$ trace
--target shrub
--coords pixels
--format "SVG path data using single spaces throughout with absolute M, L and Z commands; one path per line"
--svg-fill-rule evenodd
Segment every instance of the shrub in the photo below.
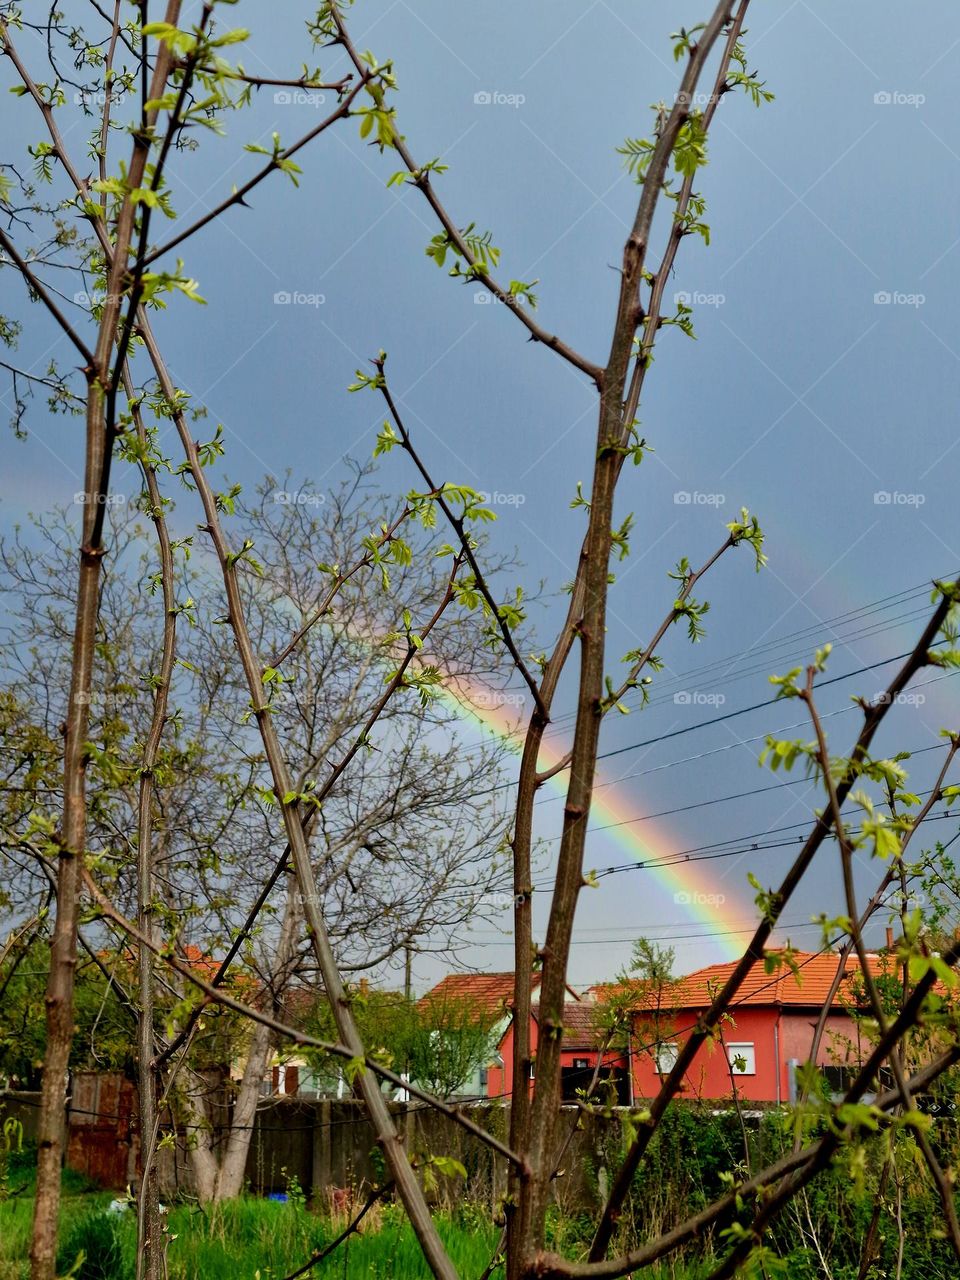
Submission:
M 58 1274 L 71 1277 L 71 1280 L 128 1280 L 121 1249 L 119 1228 L 116 1215 L 103 1212 L 88 1213 L 76 1221 L 64 1237 L 58 1254 L 57 1267 Z

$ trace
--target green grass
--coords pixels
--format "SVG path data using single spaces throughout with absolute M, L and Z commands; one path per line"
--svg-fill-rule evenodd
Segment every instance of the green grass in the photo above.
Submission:
M 0 1204 L 0 1280 L 21 1280 L 30 1273 L 27 1261 L 29 1251 L 33 1205 L 33 1197 L 20 1194 Z M 67 1232 L 77 1219 L 92 1211 L 105 1209 L 115 1195 L 111 1191 L 91 1194 L 65 1194 L 62 1201 L 61 1230 Z M 20 1184 L 12 1180 L 12 1190 Z
M 187 1206 L 174 1206 L 166 1218 L 169 1235 L 168 1260 L 170 1280 L 256 1280 L 277 1280 L 305 1263 L 311 1254 L 336 1236 L 344 1225 L 292 1205 L 247 1197 L 206 1212 Z M 376 1228 L 352 1237 L 309 1275 L 317 1280 L 430 1280 L 413 1232 L 400 1211 L 388 1205 L 379 1212 Z M 441 1216 L 438 1226 L 459 1273 L 467 1279 L 483 1273 L 500 1235 L 491 1222 L 463 1223 Z M 20 1196 L 0 1204 L 0 1280 L 25 1280 L 33 1200 Z M 64 1195 L 61 1219 L 61 1240 L 82 1248 L 84 1235 L 76 1230 L 87 1215 L 102 1214 L 114 1193 Z M 109 1272 L 109 1280 L 133 1280 L 136 1243 L 133 1216 L 128 1212 L 114 1219 L 123 1263 L 118 1273 Z M 76 1280 L 101 1280 L 93 1255 Z M 61 1268 L 69 1269 L 72 1258 L 61 1260 Z

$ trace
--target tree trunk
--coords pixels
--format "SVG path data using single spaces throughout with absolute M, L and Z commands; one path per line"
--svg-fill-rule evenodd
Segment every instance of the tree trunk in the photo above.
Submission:
M 57 903 L 46 997 L 46 1042 L 38 1133 L 38 1164 L 30 1254 L 32 1280 L 55 1280 L 67 1070 L 74 1032 L 74 988 L 81 861 L 84 857 L 87 816 L 85 787 L 89 714 L 98 613 L 106 492 L 113 441 L 108 436 L 106 399 L 111 380 L 111 357 L 115 344 L 137 206 L 126 196 L 118 214 L 114 245 L 92 367 L 86 370 L 88 381 L 85 433 L 84 510 L 71 663 L 70 697 L 64 729 L 63 811 L 58 843 Z M 146 130 L 135 136 L 128 177 L 131 190 L 141 185 L 151 145 Z M 150 89 L 151 99 L 159 99 L 171 67 L 172 53 L 162 44 L 154 65 Z M 168 0 L 165 19 L 175 26 L 179 18 L 180 0 Z M 156 106 L 144 121 L 152 128 L 158 115 Z
M 248 1155 L 252 1139 L 261 1082 L 269 1065 L 274 1039 L 271 1029 L 257 1023 L 253 1030 L 247 1059 L 234 1107 L 231 1127 L 217 1181 L 216 1200 L 238 1197 L 242 1191 Z M 295 876 L 288 874 L 287 895 L 271 978 L 271 995 L 276 1009 L 289 980 L 291 968 L 295 956 L 298 927 L 302 916 Z
M 146 947 L 139 947 L 139 994 L 137 1074 L 140 1147 L 142 1178 L 138 1199 L 138 1233 L 137 1280 L 158 1280 L 161 1274 L 160 1259 L 162 1251 L 158 1168 L 156 1155 L 158 1118 L 157 1072 L 154 1067 L 155 1045 L 154 1010 L 153 957 Z M 152 873 L 141 879 L 141 897 L 137 923 L 146 936 L 152 938 Z M 144 851 L 140 858 L 150 867 L 150 851 Z
M 216 1181 L 215 1200 L 236 1198 L 242 1191 L 260 1093 L 260 1085 L 268 1067 L 273 1047 L 273 1036 L 269 1028 L 257 1023 L 252 1036 L 249 1054 L 234 1105 L 230 1131 Z
M 222 1159 L 218 1159 L 214 1132 L 205 1094 L 197 1076 L 188 1076 L 182 1092 L 182 1102 L 187 1112 L 186 1122 L 190 1135 L 190 1156 L 199 1200 L 204 1204 L 237 1197 L 242 1193 L 260 1093 L 260 1086 L 269 1065 L 274 1043 L 273 1031 L 257 1022 L 253 1026 L 246 1062 L 236 1098 Z M 295 877 L 288 873 L 287 896 L 270 981 L 272 999 L 275 1007 L 289 979 L 291 967 L 295 957 L 298 928 L 302 916 Z
M 176 616 L 172 549 L 155 472 L 149 464 L 144 462 L 143 471 L 151 501 L 161 563 L 164 618 L 162 657 L 157 677 L 151 726 L 144 750 L 138 809 L 138 927 L 149 943 L 154 940 L 155 863 L 153 821 L 154 773 L 167 716 L 168 698 L 176 647 Z M 137 1280 L 160 1280 L 163 1249 L 159 1199 L 159 1173 L 157 1164 L 159 1073 L 156 1060 L 154 956 L 149 946 L 138 947 L 139 1010 L 138 1019 L 138 1098 L 142 1177 L 137 1204 L 138 1226 Z M 149 442 L 138 407 L 132 412 L 139 440 L 146 447 Z M 123 367 L 124 389 L 131 403 L 136 401 L 128 368 Z
M 201 1078 L 187 1071 L 182 1090 L 181 1103 L 188 1113 L 185 1124 L 188 1142 L 188 1151 L 194 1177 L 196 1194 L 201 1205 L 211 1204 L 215 1199 L 218 1173 L 218 1163 L 213 1147 L 214 1134 L 207 1110 L 206 1091 Z

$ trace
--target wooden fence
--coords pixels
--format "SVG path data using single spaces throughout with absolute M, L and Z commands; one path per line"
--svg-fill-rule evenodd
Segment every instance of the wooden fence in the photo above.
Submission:
M 322 1201 L 347 1189 L 358 1191 L 382 1181 L 383 1163 L 362 1103 L 355 1100 L 308 1100 L 283 1096 L 264 1099 L 256 1117 L 246 1169 L 247 1186 L 256 1194 L 286 1194 L 294 1180 L 309 1197 Z M 121 1189 L 136 1181 L 139 1152 L 134 1087 L 119 1075 L 78 1072 L 71 1080 L 70 1106 L 66 1118 L 67 1164 L 106 1187 Z M 442 1113 L 414 1103 L 390 1105 L 409 1152 L 414 1159 L 437 1155 L 454 1156 L 467 1169 L 467 1185 L 441 1182 L 437 1195 L 465 1195 L 493 1206 L 506 1189 L 506 1166 L 488 1147 Z M 564 1161 L 565 1173 L 556 1182 L 558 1196 L 578 1207 L 591 1201 L 598 1177 L 603 1180 L 603 1149 L 609 1137 L 619 1142 L 620 1121 L 607 1121 L 602 1134 L 594 1121 L 573 1133 Z M 159 1153 L 162 1193 L 168 1197 L 193 1194 L 194 1182 L 187 1140 L 182 1133 Z M 40 1094 L 8 1092 L 0 1095 L 0 1116 L 15 1115 L 23 1123 L 25 1140 L 35 1139 Z M 496 1102 L 470 1105 L 470 1119 L 503 1140 L 509 1131 L 509 1107 Z M 215 1145 L 226 1142 L 229 1105 L 218 1109 L 225 1123 L 214 1131 Z M 564 1108 L 571 1130 L 576 1130 L 578 1116 L 575 1108 Z

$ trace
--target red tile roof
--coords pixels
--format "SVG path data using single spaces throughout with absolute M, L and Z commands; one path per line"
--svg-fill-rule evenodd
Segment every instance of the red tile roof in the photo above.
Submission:
M 762 963 L 756 964 L 733 999 L 733 1005 L 819 1007 L 826 1001 L 837 972 L 840 954 L 834 952 L 818 953 L 795 953 L 796 974 L 784 963 L 768 975 Z M 660 1009 L 699 1008 L 708 1006 L 734 970 L 738 961 L 709 966 L 676 980 L 676 984 L 660 990 Z M 844 979 L 834 1000 L 834 1005 L 849 1005 L 851 998 L 851 983 L 860 969 L 856 954 L 847 957 Z M 895 962 L 890 955 L 871 953 L 868 960 L 874 977 L 897 972 Z M 639 999 L 636 1008 L 640 1010 L 652 1008 L 656 1002 L 652 995 L 650 1000 Z
M 563 1037 L 563 1046 L 568 1049 L 597 1047 L 602 1034 L 595 1021 L 597 1007 L 595 1002 L 585 1001 L 567 1001 L 564 1006 L 563 1019 L 564 1032 Z M 532 1008 L 533 1017 L 539 1021 L 539 1005 L 535 1004 Z
M 212 977 L 218 971 L 220 962 L 196 945 L 188 943 L 183 946 L 182 950 L 183 960 L 201 976 L 207 978 Z
M 469 1001 L 485 1013 L 498 1014 L 507 1010 L 512 1002 L 514 990 L 514 973 L 506 972 L 479 974 L 461 973 L 448 975 L 430 991 L 423 996 L 419 1002 L 421 1006 L 446 1000 Z M 540 977 L 538 973 L 531 978 L 535 989 L 539 984 Z

